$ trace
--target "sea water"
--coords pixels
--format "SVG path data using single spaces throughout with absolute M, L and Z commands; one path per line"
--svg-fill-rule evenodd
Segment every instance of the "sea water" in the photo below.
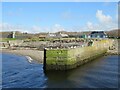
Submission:
M 27 57 L 15 55 L 2 53 L 2 88 L 118 88 L 118 59 L 120 56 L 115 55 L 111 56 L 104 56 L 88 63 L 79 67 L 78 68 L 66 71 L 52 71 L 45 73 L 44 74 L 43 68 L 43 64 L 37 63 L 39 62 L 34 61 L 30 63 L 26 58 Z

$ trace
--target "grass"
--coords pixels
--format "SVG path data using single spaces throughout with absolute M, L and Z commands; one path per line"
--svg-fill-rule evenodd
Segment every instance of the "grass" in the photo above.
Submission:
M 81 38 L 59 38 L 61 39 L 57 38 L 33 38 L 29 39 L 24 39 L 27 41 L 56 41 L 59 40 L 57 41 L 62 40 L 79 40 Z
M 0 41 L 7 41 L 14 40 L 18 40 L 15 38 L 1 38 Z

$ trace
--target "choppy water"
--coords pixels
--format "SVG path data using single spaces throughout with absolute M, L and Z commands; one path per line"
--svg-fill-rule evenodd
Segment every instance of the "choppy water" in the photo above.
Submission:
M 43 68 L 43 65 L 36 62 L 29 63 L 25 57 L 21 56 L 14 55 L 10 54 L 2 54 L 2 87 L 5 88 L 107 88 L 117 88 L 118 86 L 118 57 L 117 55 L 111 56 L 105 56 L 77 68 L 78 69 L 68 70 L 70 71 L 49 72 L 46 74 L 45 75 L 42 66 Z

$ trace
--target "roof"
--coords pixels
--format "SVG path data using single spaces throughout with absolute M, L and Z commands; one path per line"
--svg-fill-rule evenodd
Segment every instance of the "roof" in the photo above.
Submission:
M 63 37 L 68 37 L 68 35 L 66 34 L 59 34 Z
M 94 31 L 92 32 L 90 33 L 92 34 L 105 34 L 104 31 Z
M 45 35 L 39 35 L 39 38 L 45 38 L 47 36 Z
M 56 36 L 56 34 L 49 33 L 48 35 L 51 36 Z

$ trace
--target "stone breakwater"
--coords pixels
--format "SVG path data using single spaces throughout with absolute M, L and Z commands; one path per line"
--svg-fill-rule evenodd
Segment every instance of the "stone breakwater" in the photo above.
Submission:
M 0 42 L 0 46 L 2 46 L 0 48 L 5 49 L 17 50 L 20 49 L 29 49 L 42 50 L 43 52 L 44 48 L 54 48 L 52 49 L 57 48 L 68 48 L 79 47 L 83 47 L 88 45 L 88 42 L 92 39 L 88 40 L 90 39 L 82 39 L 78 38 L 80 39 L 74 39 L 62 40 L 58 40 L 44 41 L 32 41 L 28 42 L 24 40 L 16 40 L 8 41 Z
M 92 60 L 100 56 L 101 56 L 107 52 L 109 48 L 110 48 L 114 45 L 113 44 L 114 41 L 109 39 L 105 39 L 105 40 L 94 41 L 92 45 L 93 46 L 80 47 L 69 49 L 45 49 L 44 52 L 44 70 L 66 70 L 75 68 Z
M 120 55 L 120 50 L 119 52 L 120 47 L 119 42 L 120 44 L 120 39 L 116 39 L 115 41 L 114 39 L 113 46 L 110 48 L 109 49 L 106 54 L 107 55 Z

